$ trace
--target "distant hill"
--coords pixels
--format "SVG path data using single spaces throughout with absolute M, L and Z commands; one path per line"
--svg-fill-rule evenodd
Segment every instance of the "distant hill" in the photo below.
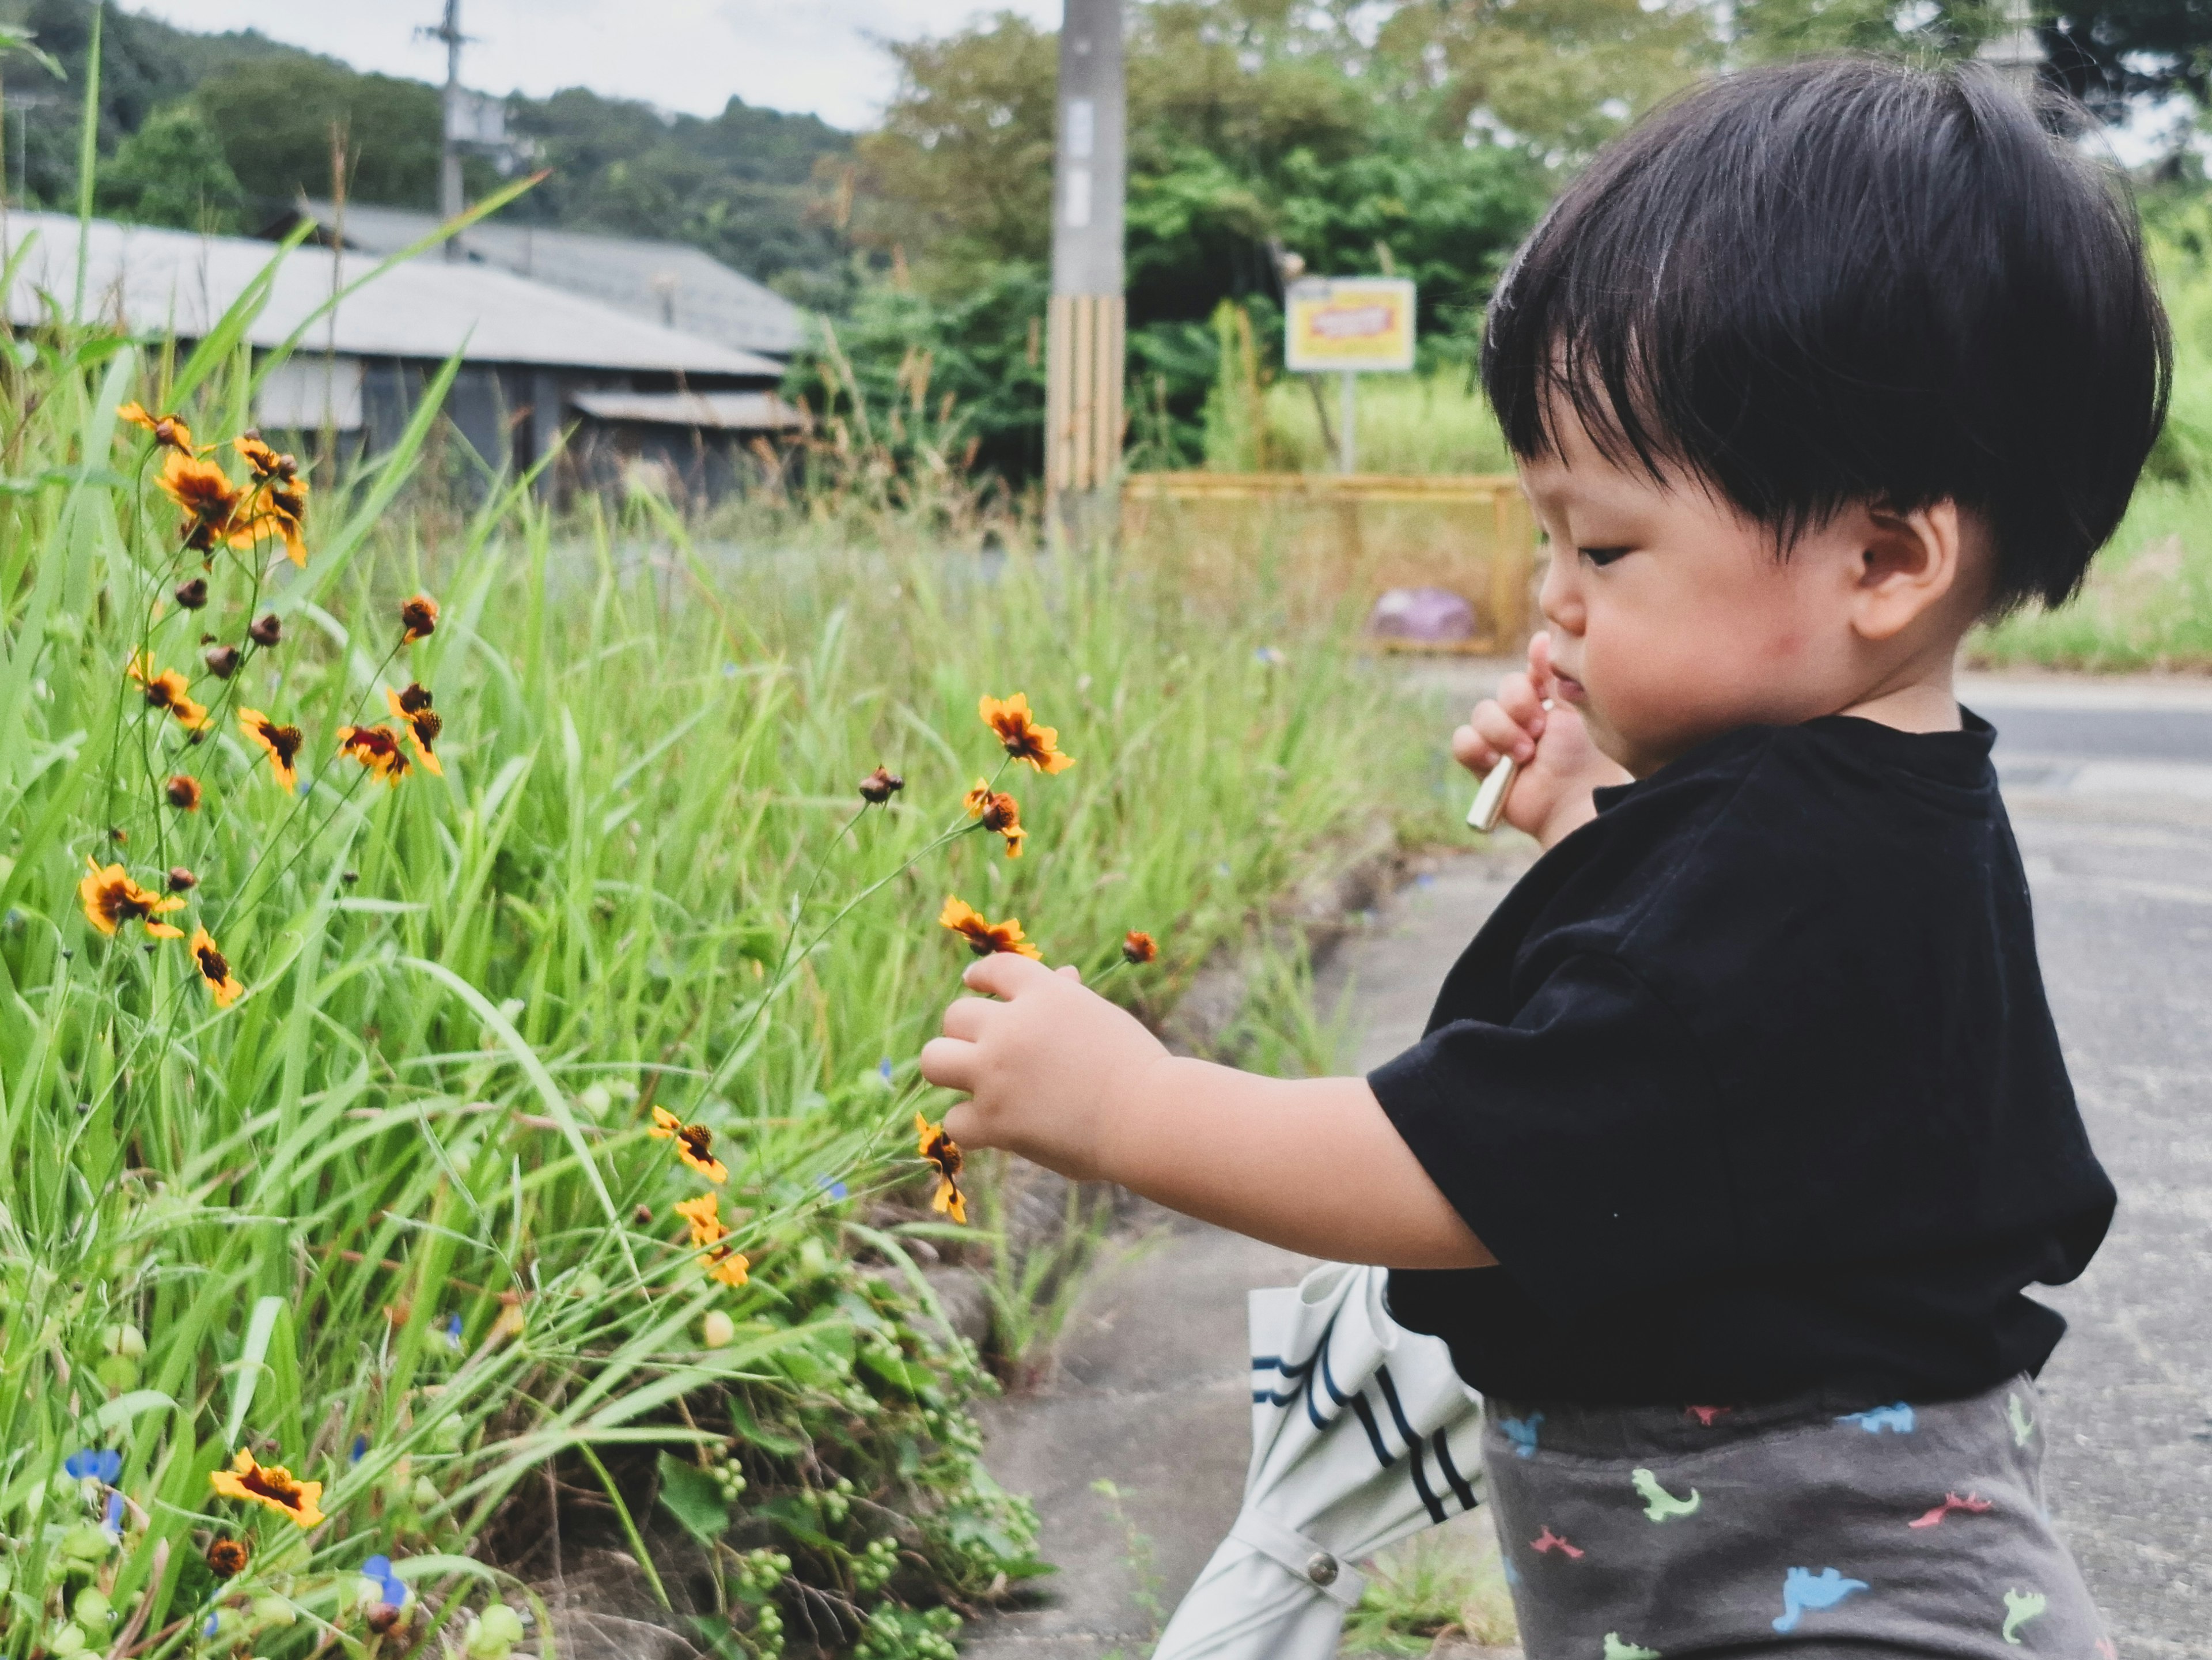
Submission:
M 103 27 L 100 135 L 104 178 L 118 157 L 118 178 L 145 173 L 152 133 L 135 155 L 124 149 L 160 112 L 161 156 L 204 155 L 210 176 L 183 211 L 178 191 L 125 192 L 102 210 L 168 222 L 249 228 L 298 198 L 331 194 L 333 125 L 345 137 L 349 193 L 355 200 L 422 209 L 435 206 L 441 95 L 430 82 L 368 73 L 248 31 L 202 35 L 111 6 Z M 733 98 L 717 117 L 669 116 L 647 106 L 572 88 L 544 100 L 509 99 L 509 131 L 524 153 L 509 162 L 550 167 L 552 175 L 502 216 L 510 220 L 687 242 L 806 305 L 835 306 L 849 278 L 845 234 L 819 210 L 825 178 L 850 148 L 850 136 L 812 117 L 751 107 Z M 70 77 L 60 83 L 26 58 L 1 62 L 6 194 L 27 206 L 75 207 L 80 108 L 93 13 L 89 0 L 0 0 L 0 16 L 31 29 Z M 473 198 L 500 180 L 490 158 L 470 157 L 465 175 Z M 212 135 L 198 146 L 176 136 L 179 125 Z

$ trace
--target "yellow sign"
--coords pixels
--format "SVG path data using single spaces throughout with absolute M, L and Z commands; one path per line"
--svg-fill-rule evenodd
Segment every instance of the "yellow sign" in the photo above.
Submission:
M 1285 366 L 1293 372 L 1410 370 L 1414 366 L 1415 285 L 1411 280 L 1390 278 L 1304 279 L 1291 284 L 1286 295 Z

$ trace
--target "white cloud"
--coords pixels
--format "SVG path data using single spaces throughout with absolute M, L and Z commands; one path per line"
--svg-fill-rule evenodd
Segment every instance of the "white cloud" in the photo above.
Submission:
M 1059 0 L 463 0 L 463 30 L 475 39 L 464 53 L 464 78 L 473 88 L 540 96 L 570 85 L 699 114 L 718 113 L 730 96 L 769 108 L 810 112 L 848 130 L 872 123 L 895 88 L 895 70 L 879 41 L 947 33 L 988 11 L 1012 10 L 1048 25 L 1057 24 Z M 135 0 L 132 9 L 200 32 L 250 28 L 369 70 L 434 81 L 444 77 L 444 47 L 415 33 L 441 16 L 441 0 L 389 0 L 370 8 L 352 0 L 305 0 L 282 9 L 258 0 Z

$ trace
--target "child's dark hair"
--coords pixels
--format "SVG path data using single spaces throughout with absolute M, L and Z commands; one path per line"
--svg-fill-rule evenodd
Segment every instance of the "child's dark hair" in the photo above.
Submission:
M 1785 545 L 1798 532 L 1859 501 L 1909 512 L 1948 498 L 1984 517 L 1997 544 L 1990 609 L 2066 599 L 2118 522 L 2165 415 L 2172 356 L 2166 322 L 2146 268 L 2133 204 L 2119 185 L 1986 70 L 1834 58 L 1753 70 L 1706 84 L 1654 113 L 1598 158 L 1540 223 L 1498 289 L 1486 326 L 1481 375 L 1513 451 L 1526 457 L 1552 453 L 1555 423 L 1571 410 L 1615 464 L 1698 475 Z

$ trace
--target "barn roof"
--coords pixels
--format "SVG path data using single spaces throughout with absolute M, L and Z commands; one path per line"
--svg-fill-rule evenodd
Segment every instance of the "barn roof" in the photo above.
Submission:
M 500 268 L 597 299 L 638 317 L 741 350 L 788 355 L 803 343 L 805 313 L 777 293 L 691 246 L 485 219 L 468 227 L 457 239 L 467 260 Z M 299 205 L 329 235 L 339 235 L 348 246 L 381 256 L 413 245 L 429 234 L 440 221 L 428 211 L 347 203 L 342 228 L 331 203 L 308 200 Z
M 361 356 L 442 360 L 459 350 L 468 361 L 769 380 L 781 378 L 783 365 L 758 354 L 657 325 L 601 301 L 483 264 L 420 258 L 398 265 L 349 297 L 310 330 L 305 348 Z M 277 255 L 268 242 L 94 220 L 86 229 L 85 310 L 138 334 L 200 338 Z M 26 327 L 46 320 L 50 295 L 67 312 L 76 295 L 79 224 L 73 216 L 12 210 L 0 216 L 0 258 L 26 249 L 4 299 L 9 322 Z M 302 246 L 282 256 L 264 307 L 247 331 L 252 344 L 277 346 L 342 284 L 366 275 L 377 262 L 369 253 Z

